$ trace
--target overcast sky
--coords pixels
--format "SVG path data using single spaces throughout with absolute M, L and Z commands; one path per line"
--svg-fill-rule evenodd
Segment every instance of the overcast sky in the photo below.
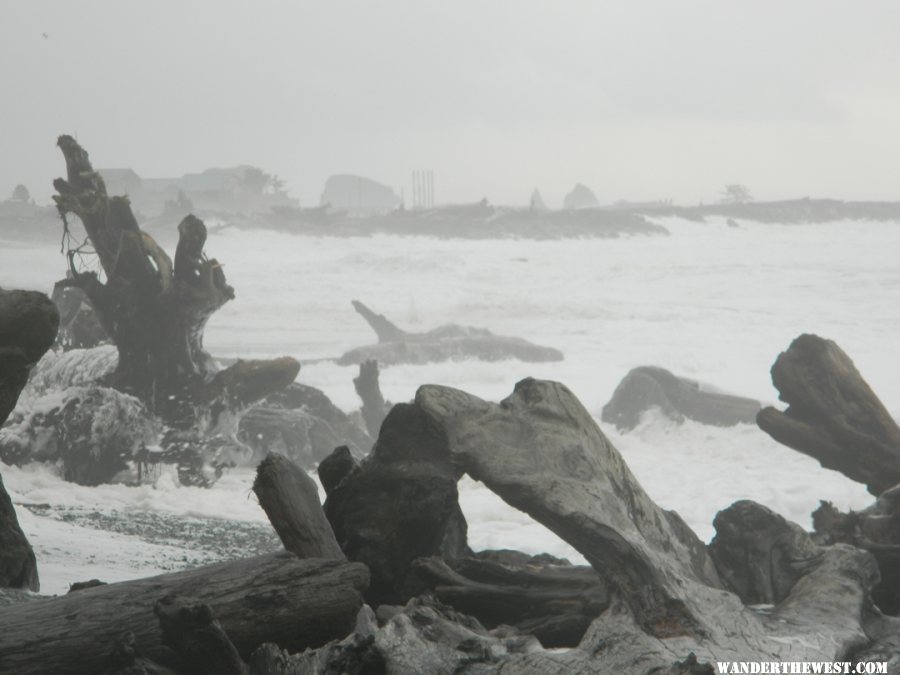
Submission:
M 76 134 L 98 167 L 130 167 L 146 178 L 179 175 L 209 167 L 251 163 L 280 176 L 304 205 L 316 205 L 328 174 L 359 173 L 407 191 L 413 168 L 433 168 L 437 201 L 468 202 L 485 196 L 495 203 L 524 204 L 536 186 L 551 207 L 578 181 L 589 185 L 602 202 L 671 198 L 683 203 L 715 200 L 723 183 L 744 182 L 759 199 L 811 196 L 900 200 L 900 3 L 893 0 L 708 0 L 545 0 L 431 2 L 424 0 L 223 1 L 15 0 L 4 3 L 0 20 L 0 199 L 22 181 L 41 202 L 50 198 L 52 178 L 64 171 L 54 140 L 61 133 Z

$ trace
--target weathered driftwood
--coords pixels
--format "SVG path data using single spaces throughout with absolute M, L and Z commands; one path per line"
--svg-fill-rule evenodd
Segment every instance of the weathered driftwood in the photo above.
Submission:
M 692 652 L 702 666 L 718 660 L 837 660 L 871 643 L 863 627 L 870 613 L 869 594 L 879 574 L 872 556 L 858 549 L 840 545 L 818 550 L 773 609 L 765 612 L 748 608 L 728 587 L 727 578 L 754 578 L 751 572 L 717 571 L 712 556 L 675 513 L 662 511 L 643 491 L 618 454 L 574 396 L 561 384 L 525 379 L 501 405 L 487 403 L 458 390 L 433 386 L 420 387 L 414 403 L 445 433 L 452 461 L 507 501 L 546 525 L 583 554 L 610 588 L 610 605 L 591 625 L 578 648 L 564 653 L 541 653 L 510 656 L 504 663 L 505 672 L 656 672 L 682 664 Z M 778 539 L 785 542 L 782 554 L 765 559 L 769 565 L 788 565 L 808 555 L 808 544 L 790 527 Z M 763 522 L 766 536 L 771 536 L 771 517 L 758 515 L 768 511 L 757 505 L 744 511 L 738 533 L 756 532 Z M 728 548 L 749 548 L 740 535 Z
M 359 364 L 359 374 L 353 381 L 355 389 L 362 402 L 361 413 L 370 436 L 377 438 L 383 421 L 390 409 L 390 404 L 385 401 L 380 389 L 378 363 L 373 360 L 367 360 Z
M 31 368 L 51 346 L 56 336 L 59 318 L 56 308 L 44 294 L 28 291 L 8 291 L 0 289 L 0 427 L 6 421 L 27 381 Z M 39 591 L 39 580 L 34 553 L 18 522 L 14 507 L 0 477 L 0 587 L 24 588 Z
M 371 605 L 404 602 L 417 593 L 420 588 L 408 585 L 410 566 L 416 558 L 437 555 L 456 557 L 467 553 L 465 520 L 458 503 L 457 480 L 461 474 L 450 465 L 445 436 L 420 410 L 407 404 L 397 404 L 382 424 L 380 437 L 370 455 L 358 465 L 339 459 L 347 453 L 339 448 L 334 459 L 323 462 L 323 480 L 328 493 L 324 508 L 339 545 L 350 560 L 366 563 L 373 578 L 367 598 Z M 344 476 L 328 475 L 335 465 L 341 465 Z
M 246 658 L 262 644 L 269 641 L 292 651 L 315 647 L 345 636 L 353 627 L 369 576 L 363 565 L 330 560 L 299 559 L 288 551 L 154 577 L 100 586 L 57 598 L 0 609 L 0 662 L 8 673 L 102 674 L 118 641 L 130 632 L 144 657 L 170 667 L 178 667 L 164 643 L 153 609 L 157 602 L 169 596 L 186 605 L 207 604 L 242 657 Z
M 356 631 L 346 639 L 300 655 L 289 655 L 269 646 L 262 647 L 250 660 L 250 675 L 311 675 L 319 673 L 345 673 L 349 675 L 362 675 L 370 673 L 390 673 L 394 675 L 420 675 L 425 673 L 437 675 L 497 673 L 511 655 L 541 651 L 540 645 L 534 637 L 517 635 L 514 631 L 493 633 L 485 629 L 477 620 L 461 614 L 430 597 L 424 596 L 410 600 L 404 607 L 379 608 L 379 617 L 384 619 L 385 625 L 378 629 L 371 611 L 365 606 L 361 612 Z M 525 671 L 510 669 L 502 672 L 544 672 L 539 670 Z M 389 614 L 383 610 L 393 609 Z
M 208 605 L 183 605 L 174 598 L 168 597 L 157 602 L 154 608 L 155 613 L 158 618 L 164 644 L 173 650 L 179 658 L 179 670 L 194 675 L 248 675 L 246 665 Z
M 681 422 L 686 418 L 708 425 L 721 426 L 731 426 L 741 423 L 753 423 L 761 407 L 758 401 L 733 395 L 705 390 L 695 381 L 676 376 L 661 367 L 643 366 L 631 370 L 616 388 L 611 399 L 603 408 L 602 421 L 616 425 L 619 430 L 629 430 L 636 427 L 647 410 L 657 408 L 670 419 Z
M 320 558 L 346 560 L 336 540 L 330 525 L 323 512 L 315 481 L 294 463 L 280 455 L 271 455 L 259 464 L 253 489 L 262 507 L 287 550 L 302 558 Z
M 818 460 L 824 467 L 839 471 L 851 479 L 865 484 L 870 492 L 876 496 L 900 482 L 900 429 L 844 351 L 835 342 L 805 333 L 793 341 L 787 351 L 780 354 L 771 370 L 773 383 L 788 406 L 783 412 L 771 407 L 763 408 L 757 419 L 760 428 L 778 441 Z
M 77 288 L 64 286 L 64 282 L 55 286 L 51 298 L 58 309 L 60 314 L 60 329 L 54 346 L 65 351 L 73 349 L 84 349 L 93 348 L 111 342 L 84 292 Z
M 355 299 L 352 304 L 378 335 L 379 344 L 352 349 L 337 359 L 340 365 L 354 365 L 374 359 L 384 366 L 402 363 L 419 364 L 452 360 L 475 359 L 494 361 L 514 358 L 526 362 L 560 361 L 564 356 L 559 350 L 534 344 L 521 338 L 494 335 L 487 329 L 450 324 L 444 325 L 423 333 L 410 333 L 400 329 L 382 315 L 377 314 Z
M 415 560 L 414 569 L 439 600 L 477 619 L 489 629 L 504 625 L 515 626 L 520 632 L 536 636 L 544 647 L 573 647 L 578 645 L 589 625 L 609 605 L 609 595 L 606 585 L 593 568 L 584 566 L 546 565 L 533 558 L 516 565 L 501 564 L 476 553 L 476 557 L 446 560 L 434 557 Z
M 138 227 L 127 197 L 107 195 L 105 184 L 90 162 L 87 152 L 70 136 L 61 136 L 57 142 L 66 160 L 67 178 L 54 180 L 56 206 L 71 237 L 66 217 L 70 213 L 79 217 L 107 281 L 102 282 L 96 273 L 78 269 L 77 260 L 84 246 L 69 246 L 69 276 L 58 285 L 76 287 L 86 294 L 103 328 L 118 348 L 118 362 L 108 384 L 139 397 L 167 421 L 186 428 L 202 414 L 185 421 L 187 412 L 198 406 L 206 411 L 235 399 L 247 404 L 287 385 L 295 376 L 300 364 L 287 357 L 267 365 L 238 364 L 220 372 L 203 346 L 203 334 L 208 318 L 234 296 L 234 289 L 226 283 L 221 264 L 205 256 L 206 227 L 198 218 L 188 215 L 178 226 L 179 238 L 173 262 L 152 237 Z
M 876 558 L 881 574 L 881 581 L 873 591 L 873 599 L 881 610 L 892 615 L 900 614 L 900 485 L 880 494 L 872 505 L 860 511 L 841 512 L 828 502 L 823 502 L 813 514 L 813 524 L 816 540 L 824 544 L 847 543 L 868 551 Z

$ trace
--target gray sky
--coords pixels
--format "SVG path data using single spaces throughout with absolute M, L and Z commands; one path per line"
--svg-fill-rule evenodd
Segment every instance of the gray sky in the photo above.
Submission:
M 601 202 L 670 198 L 686 203 L 715 200 L 723 183 L 744 182 L 758 198 L 825 196 L 853 199 L 900 199 L 900 3 L 893 0 L 706 0 L 546 0 L 432 2 L 423 0 L 335 0 L 279 2 L 72 0 L 13 0 L 4 4 L 0 26 L 0 199 L 23 181 L 40 201 L 48 200 L 52 179 L 64 170 L 54 139 L 61 133 L 76 133 L 98 167 L 131 167 L 144 177 L 179 175 L 208 167 L 251 163 L 278 174 L 304 205 L 316 205 L 326 176 L 341 172 L 360 173 L 407 191 L 412 168 L 434 168 L 437 200 L 524 204 L 535 186 L 554 207 L 577 180 L 591 186 Z

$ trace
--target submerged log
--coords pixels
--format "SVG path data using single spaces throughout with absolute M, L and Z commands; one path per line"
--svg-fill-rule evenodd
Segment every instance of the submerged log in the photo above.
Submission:
M 352 630 L 369 576 L 362 565 L 315 559 L 301 560 L 289 552 L 223 563 L 156 577 L 99 586 L 61 597 L 0 609 L 0 661 L 7 672 L 70 675 L 103 672 L 119 639 L 131 632 L 145 657 L 169 667 L 178 667 L 164 642 L 153 610 L 156 603 L 169 596 L 186 605 L 207 604 L 244 660 L 262 644 L 268 641 L 295 652 L 343 637 Z
M 764 408 L 757 417 L 759 427 L 778 441 L 819 461 L 824 467 L 838 471 L 852 480 L 865 484 L 870 493 L 877 496 L 900 482 L 900 429 L 847 355 L 835 342 L 805 333 L 793 341 L 787 351 L 780 354 L 771 370 L 773 383 L 788 406 L 783 412 L 771 407 Z
M 716 561 L 676 513 L 663 511 L 646 495 L 617 452 L 570 391 L 558 383 L 523 380 L 501 405 L 487 403 L 459 390 L 428 385 L 419 389 L 414 404 L 446 434 L 451 460 L 511 504 L 531 515 L 580 551 L 610 588 L 610 606 L 592 622 L 578 648 L 564 653 L 542 653 L 512 656 L 504 662 L 505 672 L 649 673 L 684 667 L 693 652 L 699 668 L 719 660 L 840 660 L 871 643 L 864 627 L 872 612 L 868 594 L 879 578 L 877 567 L 870 554 L 842 544 L 818 550 L 796 576 L 780 571 L 773 577 L 795 581 L 777 589 L 780 600 L 768 612 L 746 607 L 730 586 L 730 578 L 756 578 L 752 572 L 715 567 Z M 791 565 L 809 556 L 810 544 L 796 530 L 785 525 L 774 526 L 764 507 L 756 505 L 723 522 L 745 521 L 735 529 L 739 532 L 762 532 L 784 543 L 777 556 L 737 556 L 741 564 Z M 749 546 L 739 536 L 728 550 Z
M 698 382 L 677 376 L 662 368 L 649 366 L 633 368 L 618 385 L 611 399 L 603 408 L 602 421 L 613 424 L 620 430 L 629 430 L 636 427 L 647 410 L 657 408 L 667 417 L 680 423 L 687 419 L 714 426 L 731 426 L 741 423 L 753 423 L 761 407 L 758 401 L 728 394 L 704 390 Z
M 0 426 L 2 426 L 13 409 L 33 367 L 41 357 L 52 345 L 57 333 L 59 314 L 52 302 L 44 294 L 28 291 L 8 291 L 0 289 Z M 18 522 L 14 507 L 0 477 L 0 587 L 24 588 L 39 591 L 39 580 L 34 553 Z
M 253 490 L 286 549 L 301 558 L 321 558 L 341 560 L 346 559 L 323 512 L 315 481 L 290 460 L 278 455 L 271 455 L 259 464 Z
M 382 315 L 377 314 L 360 302 L 353 300 L 353 306 L 375 331 L 379 340 L 378 344 L 350 350 L 338 359 L 339 365 L 354 365 L 373 360 L 385 366 L 406 363 L 419 364 L 452 360 L 475 359 L 494 361 L 514 358 L 526 362 L 561 361 L 564 357 L 559 350 L 534 344 L 522 338 L 495 335 L 486 329 L 455 324 L 447 324 L 423 333 L 413 333 L 401 330 Z

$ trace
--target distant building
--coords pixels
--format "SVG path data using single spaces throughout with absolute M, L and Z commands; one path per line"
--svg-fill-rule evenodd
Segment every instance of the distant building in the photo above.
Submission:
M 333 209 L 343 210 L 354 214 L 365 215 L 390 212 L 398 208 L 401 201 L 392 188 L 365 177 L 347 174 L 330 176 L 327 180 L 320 201 L 321 206 L 330 205 Z
M 97 170 L 106 184 L 108 195 L 128 195 L 135 212 L 150 218 L 163 214 L 173 214 L 172 204 L 192 204 L 192 210 L 248 214 L 268 211 L 275 206 L 298 206 L 297 201 L 289 197 L 280 188 L 280 181 L 257 168 L 245 164 L 231 168 L 211 168 L 199 173 L 191 173 L 175 178 L 141 178 L 133 169 L 101 169 Z

